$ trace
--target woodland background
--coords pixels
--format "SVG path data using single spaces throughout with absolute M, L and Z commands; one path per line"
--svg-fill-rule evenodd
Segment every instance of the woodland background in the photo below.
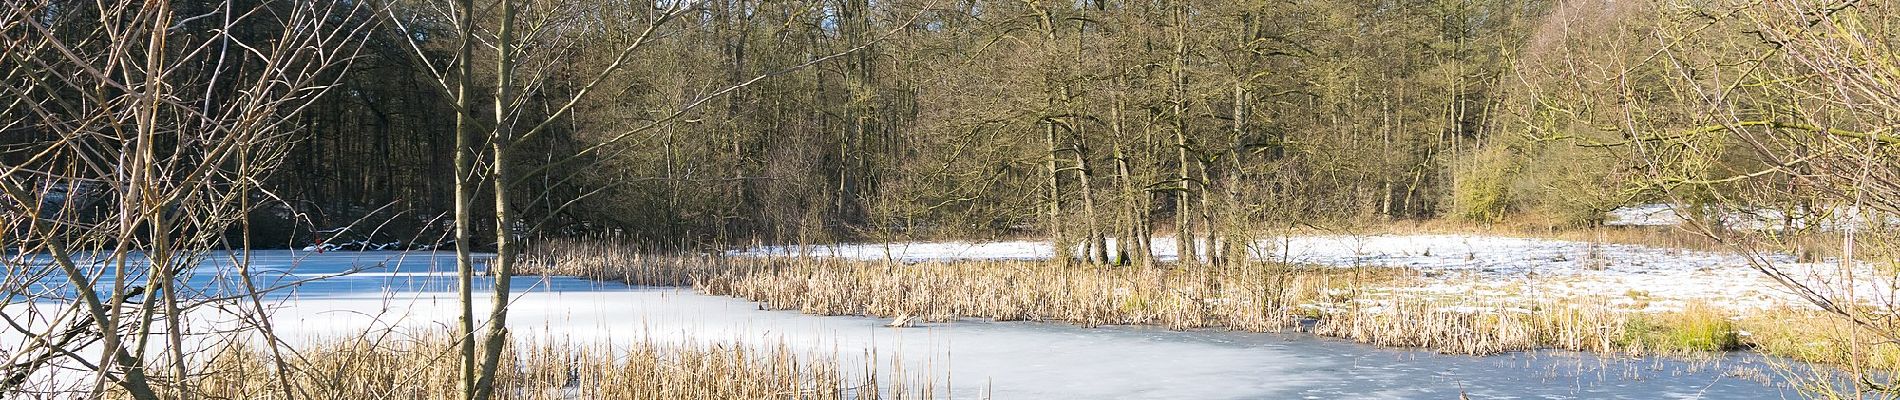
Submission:
M 1733 138 L 1658 134 L 1708 125 L 1713 117 L 1690 89 L 1767 69 L 1736 70 L 1777 44 L 1727 5 L 1612 1 L 1118 1 L 714 0 L 669 25 L 582 104 L 512 153 L 524 176 L 515 205 L 534 235 L 616 234 L 668 248 L 802 241 L 1047 236 L 1070 241 L 1182 231 L 1215 237 L 1282 228 L 1385 220 L 1451 218 L 1542 227 L 1588 226 L 1619 205 L 1663 201 L 1669 177 L 1722 176 L 1750 171 L 1765 163 Z M 452 199 L 453 102 L 426 67 L 453 59 L 455 27 L 421 4 L 397 4 L 366 38 L 360 56 L 332 90 L 296 118 L 300 140 L 266 186 L 285 203 L 256 212 L 258 242 L 300 246 L 325 237 L 318 231 L 354 225 L 347 238 L 430 243 L 446 236 Z M 581 0 L 530 2 L 522 15 L 558 33 L 522 39 L 538 86 L 521 103 L 551 113 L 656 17 L 654 2 Z M 1749 99 L 1773 99 L 1775 88 L 1755 85 L 1722 99 L 1773 115 L 1798 111 Z M 614 137 L 681 111 L 677 118 L 624 140 Z M 707 96 L 734 84 L 743 88 L 722 96 Z M 601 144 L 611 151 L 577 152 Z

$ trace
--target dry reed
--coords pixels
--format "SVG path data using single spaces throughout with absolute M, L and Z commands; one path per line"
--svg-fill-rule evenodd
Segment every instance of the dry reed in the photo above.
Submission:
M 1411 276 L 1405 269 L 1290 267 L 1271 263 L 1225 268 L 1137 268 L 1002 261 L 931 262 L 907 264 L 822 258 L 680 257 L 640 255 L 598 242 L 554 242 L 537 247 L 523 271 L 530 274 L 566 275 L 650 285 L 691 285 L 703 293 L 747 298 L 777 309 L 793 309 L 820 315 L 913 316 L 929 322 L 971 317 L 1008 321 L 1058 321 L 1085 325 L 1157 325 L 1175 329 L 1220 328 L 1262 331 L 1290 328 L 1309 316 L 1299 305 L 1366 287 L 1388 285 Z
M 1177 329 L 1227 329 L 1255 331 L 1298 329 L 1383 346 L 1426 348 L 1442 352 L 1473 355 L 1536 349 L 1682 355 L 1755 346 L 1780 332 L 1761 328 L 1751 336 L 1740 335 L 1744 324 L 1720 308 L 1692 302 L 1680 311 L 1645 313 L 1623 309 L 1602 298 L 1530 298 L 1480 304 L 1493 300 L 1404 295 L 1399 289 L 1419 283 L 1413 269 L 1308 267 L 1256 263 L 1223 268 L 1166 266 L 1151 269 L 1017 261 L 976 261 L 901 263 L 824 258 L 680 257 L 639 255 L 612 244 L 597 242 L 547 243 L 536 250 L 538 273 L 562 274 L 651 285 L 691 285 L 703 293 L 746 298 L 776 309 L 791 309 L 817 315 L 914 316 L 931 322 L 964 318 L 1065 322 L 1083 325 L 1154 325 Z
M 1511 351 L 1550 349 L 1635 354 L 1661 354 L 1680 355 L 1737 349 L 1744 345 L 1730 316 L 1713 307 L 1693 302 L 1682 310 L 1650 314 L 1621 310 L 1604 302 L 1579 299 L 1542 300 L 1532 304 L 1509 307 L 1476 308 L 1440 300 L 1408 299 L 1373 307 L 1361 307 L 1337 311 L 1315 325 L 1315 333 L 1384 346 L 1429 348 L 1448 353 L 1479 355 Z
M 928 398 L 927 390 L 879 389 L 876 374 L 847 375 L 834 357 L 803 355 L 783 346 L 753 346 L 713 343 L 682 343 L 643 341 L 621 346 L 598 343 L 547 342 L 509 347 L 497 382 L 496 398 L 528 400 L 579 399 L 891 399 Z M 457 399 L 459 392 L 454 349 L 446 334 L 434 333 L 411 339 L 378 340 L 355 338 L 319 341 L 286 355 L 285 371 L 274 368 L 269 352 L 249 343 L 228 345 L 206 364 L 195 384 L 197 398 L 411 399 L 416 400 Z M 931 387 L 928 378 L 920 386 Z

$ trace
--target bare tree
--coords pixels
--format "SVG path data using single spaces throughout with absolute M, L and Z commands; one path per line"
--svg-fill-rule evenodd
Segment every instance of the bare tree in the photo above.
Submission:
M 1850 327 L 1838 341 L 1844 344 L 1849 386 L 1831 380 L 1815 388 L 1854 390 L 1856 396 L 1894 391 L 1891 378 L 1871 371 L 1872 348 L 1900 341 L 1893 282 L 1900 281 L 1891 268 L 1873 266 L 1894 257 L 1895 217 L 1900 215 L 1900 154 L 1895 151 L 1900 116 L 1895 31 L 1900 28 L 1900 16 L 1890 4 L 1849 1 L 1796 1 L 1788 2 L 1720 2 L 1679 9 L 1663 4 L 1631 3 L 1605 8 L 1564 8 L 1552 18 L 1566 30 L 1618 38 L 1538 43 L 1542 46 L 1605 45 L 1603 56 L 1568 56 L 1551 70 L 1568 70 L 1572 78 L 1539 102 L 1585 123 L 1531 125 L 1536 138 L 1620 153 L 1642 179 L 1616 195 L 1666 200 L 1688 217 L 1688 229 L 1747 255 L 1750 265 L 1794 296 Z M 1814 263 L 1819 257 L 1800 256 L 1819 244 L 1838 244 L 1831 265 Z M 1616 14 L 1619 24 L 1605 25 L 1570 13 Z
M 187 286 L 196 265 L 225 240 L 228 229 L 250 212 L 257 183 L 284 157 L 298 128 L 290 118 L 326 91 L 352 59 L 366 27 L 360 3 L 273 1 L 244 5 L 233 2 L 176 4 L 168 1 L 90 3 L 8 0 L 0 17 L 1 92 L 9 99 L 0 108 L 0 135 L 6 136 L 0 159 L 0 209 L 4 209 L 5 243 L 19 253 L 0 262 L 10 273 L 3 291 L 7 328 L 20 334 L 0 368 L 0 395 L 54 390 L 101 394 L 111 389 L 141 399 L 189 397 L 192 385 L 189 316 L 211 300 L 202 288 Z M 44 375 L 69 367 L 91 371 L 96 379 L 67 386 Z
M 634 21 L 601 21 L 598 4 L 500 0 L 488 6 L 469 0 L 447 2 L 395 2 L 387 8 L 386 19 L 402 33 L 421 28 L 419 21 L 446 20 L 460 37 L 454 58 L 443 62 L 430 60 L 432 42 L 424 35 L 403 34 L 414 58 L 431 69 L 440 89 L 456 97 L 457 126 L 456 201 L 457 266 L 462 312 L 458 331 L 463 399 L 491 399 L 509 335 L 507 328 L 508 307 L 514 293 L 511 284 L 522 240 L 542 227 L 546 221 L 530 221 L 519 213 L 527 205 L 517 195 L 531 179 L 557 173 L 564 167 L 623 151 L 630 145 L 664 131 L 692 111 L 763 80 L 859 51 L 882 39 L 874 36 L 857 46 L 729 84 L 685 100 L 668 113 L 614 131 L 593 133 L 600 139 L 565 154 L 550 154 L 548 162 L 522 168 L 515 149 L 557 130 L 618 77 L 633 73 L 634 60 L 663 37 L 676 34 L 673 25 L 698 18 L 708 9 L 704 0 L 649 5 Z M 474 215 L 484 183 L 493 212 L 494 254 L 486 272 L 495 278 L 487 316 L 477 324 L 472 289 L 476 268 L 472 254 L 478 222 Z M 573 58 L 591 38 L 616 37 L 612 56 L 594 68 L 572 68 Z M 479 64 L 491 67 L 493 86 L 478 86 L 476 78 Z M 481 109 L 474 98 L 485 92 L 492 100 L 490 108 Z M 479 46 L 491 47 L 493 56 L 487 59 L 474 50 Z M 571 198 L 554 211 L 581 200 Z M 556 84 L 569 85 L 558 91 Z

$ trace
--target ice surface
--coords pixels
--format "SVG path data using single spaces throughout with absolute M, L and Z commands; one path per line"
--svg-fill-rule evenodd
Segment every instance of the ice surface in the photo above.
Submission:
M 575 292 L 533 292 L 518 297 L 511 309 L 512 324 L 523 337 L 586 340 L 732 341 L 760 345 L 784 343 L 797 349 L 838 356 L 850 366 L 867 362 L 866 349 L 874 349 L 880 366 L 899 361 L 907 372 L 926 374 L 955 398 L 1042 399 L 1096 399 L 1456 398 L 1461 387 L 1476 398 L 1782 398 L 1793 391 L 1734 375 L 1767 376 L 1773 372 L 1757 356 L 1743 355 L 1704 365 L 1650 359 L 1636 360 L 1563 352 L 1540 352 L 1484 357 L 1442 355 L 1426 351 L 1385 349 L 1302 334 L 1215 332 L 1176 332 L 1140 327 L 1083 328 L 1061 324 L 967 321 L 926 325 L 916 328 L 887 328 L 881 318 L 809 316 L 792 311 L 766 311 L 744 300 L 700 295 L 679 289 L 633 287 Z M 371 326 L 399 325 L 425 327 L 450 323 L 455 303 L 448 293 L 393 296 L 335 296 L 287 302 L 274 319 L 301 336 L 329 336 Z
M 519 340 L 736 342 L 758 345 L 786 344 L 800 351 L 840 357 L 849 372 L 870 361 L 886 366 L 899 362 L 907 373 L 928 375 L 955 398 L 1043 399 L 1144 398 L 1197 399 L 1332 398 L 1456 398 L 1462 389 L 1476 398 L 1784 398 L 1795 394 L 1778 383 L 1762 383 L 1774 374 L 1759 357 L 1743 354 L 1702 365 L 1655 359 L 1632 359 L 1561 352 L 1535 352 L 1486 357 L 1454 356 L 1414 350 L 1384 349 L 1304 334 L 1217 332 L 1176 332 L 1140 327 L 1083 328 L 1060 324 L 968 321 L 925 325 L 917 328 L 886 328 L 881 318 L 810 316 L 791 311 L 768 311 L 744 300 L 701 295 L 675 288 L 636 287 L 571 278 L 514 278 L 520 293 L 512 300 L 510 324 Z M 453 326 L 458 310 L 446 255 L 379 253 L 336 253 L 260 252 L 253 254 L 260 279 L 296 282 L 303 277 L 326 277 L 265 298 L 280 335 L 294 342 L 382 331 L 399 332 Z M 222 301 L 193 313 L 197 333 L 230 325 L 235 302 Z M 1307 252 L 1313 260 L 1340 259 L 1325 252 Z M 215 287 L 219 279 L 204 278 L 197 287 Z M 1365 249 L 1409 243 L 1402 241 L 1354 248 Z M 485 313 L 486 298 L 478 298 L 478 313 Z M 11 344 L 18 336 L 0 335 Z M 1387 254 L 1381 261 L 1404 259 Z M 29 304 L 14 304 L 9 313 Z

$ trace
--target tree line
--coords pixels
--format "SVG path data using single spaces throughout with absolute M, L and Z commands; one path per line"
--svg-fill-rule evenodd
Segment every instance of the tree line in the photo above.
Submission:
M 1494 125 L 1513 55 L 1549 4 L 1499 1 L 1331 2 L 749 1 L 702 1 L 651 35 L 651 43 L 603 77 L 592 93 L 509 156 L 524 168 L 514 207 L 544 234 L 619 233 L 665 247 L 853 239 L 1045 235 L 1102 250 L 1107 240 L 1173 232 L 1208 243 L 1268 226 L 1373 218 L 1429 218 L 1454 210 L 1453 173 Z M 385 239 L 443 239 L 454 190 L 442 177 L 453 165 L 454 102 L 429 70 L 454 58 L 454 27 L 429 5 L 396 3 L 367 39 L 349 74 L 299 118 L 308 136 L 271 180 L 291 209 L 273 211 L 279 240 L 296 244 L 326 239 L 316 232 L 355 223 Z M 535 44 L 537 89 L 521 93 L 522 113 L 550 113 L 607 66 L 666 3 L 602 1 L 524 5 L 552 26 Z M 471 91 L 493 94 L 493 71 L 477 71 Z M 575 160 L 563 158 L 585 148 L 601 148 Z
M 594 1 L 523 4 L 541 33 L 522 45 L 534 54 L 508 112 L 541 122 L 508 156 L 523 175 L 507 186 L 526 235 L 619 234 L 662 248 L 701 248 L 760 242 L 1047 236 L 1093 260 L 1138 260 L 1157 233 L 1209 254 L 1233 253 L 1247 235 L 1280 228 L 1383 220 L 1444 218 L 1557 226 L 1592 226 L 1619 205 L 1665 201 L 1678 185 L 1651 177 L 1697 167 L 1708 173 L 1759 171 L 1764 162 L 1733 142 L 1640 150 L 1623 144 L 1650 131 L 1723 127 L 1696 120 L 1717 104 L 1685 96 L 1722 66 L 1670 68 L 1666 60 L 1745 64 L 1776 44 L 1746 21 L 1786 19 L 1727 2 L 1625 3 L 1472 0 L 1228 2 L 1196 1 L 707 1 L 683 3 L 684 12 L 656 25 L 673 3 Z M 376 11 L 354 16 L 368 26 L 348 69 L 324 72 L 335 82 L 287 122 L 294 139 L 279 167 L 260 179 L 270 201 L 250 212 L 258 244 L 292 247 L 345 241 L 453 244 L 454 166 L 457 116 L 494 121 L 494 103 L 459 111 L 441 69 L 457 61 L 457 27 L 442 2 L 365 3 Z M 471 96 L 496 95 L 498 70 L 471 70 Z M 1717 203 L 1740 182 L 1721 182 L 1688 199 Z M 35 130 L 17 123 L 5 133 L 22 144 L 34 142 Z M 1815 2 L 1815 9 L 1874 9 L 1859 3 Z M 493 24 L 477 24 L 484 46 L 494 46 Z M 237 32 L 263 39 L 275 31 L 262 25 Z M 59 28 L 80 32 L 96 21 L 70 20 Z M 48 21 L 82 8 L 46 7 Z M 494 19 L 495 6 L 479 6 L 474 17 Z M 480 209 L 471 217 L 493 222 L 495 210 Z M 625 55 L 630 40 L 648 42 Z M 1679 138 L 1727 134 L 1720 129 Z

